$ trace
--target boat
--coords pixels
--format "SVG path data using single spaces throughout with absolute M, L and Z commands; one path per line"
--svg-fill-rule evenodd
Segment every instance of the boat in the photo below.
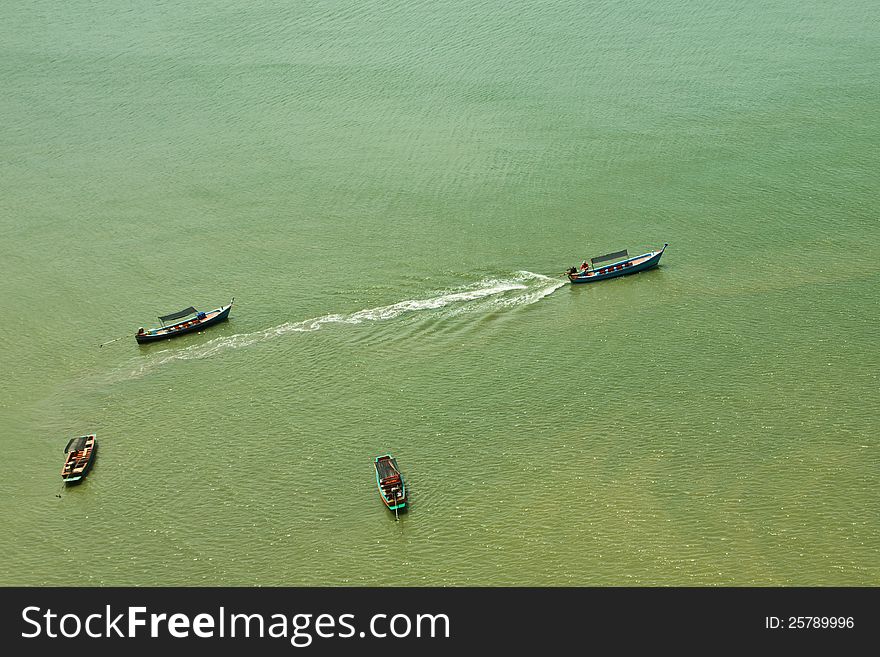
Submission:
M 407 506 L 407 497 L 404 479 L 398 468 L 396 460 L 391 454 L 375 457 L 376 480 L 378 489 L 384 503 L 388 509 L 397 512 L 405 510 Z
M 95 460 L 98 445 L 95 434 L 85 435 L 70 440 L 64 450 L 66 455 L 64 465 L 61 472 L 61 477 L 66 484 L 73 484 L 78 483 L 88 474 Z
M 627 250 L 611 253 L 591 259 L 591 267 L 582 267 L 581 272 L 573 267 L 566 272 L 572 284 L 589 283 L 641 272 L 658 266 L 660 259 L 669 243 L 667 243 L 659 250 L 646 253 L 633 257 L 629 257 Z M 598 265 L 609 261 L 614 261 L 607 264 Z
M 202 330 L 228 319 L 229 314 L 234 301 L 234 296 L 229 304 L 208 312 L 201 312 L 192 307 L 167 315 L 158 317 L 163 326 L 157 328 L 149 329 L 139 328 L 135 336 L 138 343 L 142 344 L 170 338 Z M 183 318 L 187 318 L 181 321 L 166 325 L 166 322 L 172 322 Z

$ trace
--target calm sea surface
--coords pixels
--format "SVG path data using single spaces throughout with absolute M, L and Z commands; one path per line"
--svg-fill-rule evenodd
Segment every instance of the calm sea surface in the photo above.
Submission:
M 880 585 L 880 343 L 878 339 L 880 162 L 880 5 L 873 1 L 510 0 L 361 0 L 151 3 L 137 8 L 109 0 L 0 4 L 0 370 L 0 447 L 3 453 L 0 584 L 69 584 L 85 558 L 91 563 L 75 584 L 290 585 Z M 559 273 L 581 259 L 624 248 L 642 252 L 670 243 L 659 270 L 589 286 L 565 286 Z M 197 335 L 139 348 L 132 333 L 181 307 L 215 308 L 236 296 L 230 322 Z M 390 450 L 410 482 L 412 511 L 397 523 L 377 498 L 372 458 Z M 97 431 L 99 459 L 84 485 L 61 492 L 59 472 L 68 438 Z

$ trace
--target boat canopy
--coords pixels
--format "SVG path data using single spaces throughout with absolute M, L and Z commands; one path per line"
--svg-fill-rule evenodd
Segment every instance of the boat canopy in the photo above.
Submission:
M 628 257 L 628 250 L 624 250 L 620 251 L 593 258 L 591 259 L 591 263 L 595 265 L 595 264 L 606 261 L 616 259 L 624 258 Z
M 159 320 L 164 323 L 164 322 L 173 320 L 185 317 L 190 315 L 198 313 L 194 307 L 187 307 L 189 308 L 164 316 L 160 316 Z
M 393 459 L 384 458 L 377 460 L 377 468 L 380 479 L 385 480 L 383 479 L 389 478 L 395 475 L 399 477 L 399 473 L 393 460 Z
M 71 439 L 68 443 L 64 451 L 67 453 L 78 451 L 83 449 L 89 436 L 84 436 Z

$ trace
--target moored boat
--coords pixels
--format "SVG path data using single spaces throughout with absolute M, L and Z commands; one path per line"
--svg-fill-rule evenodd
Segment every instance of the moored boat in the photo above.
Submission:
M 657 266 L 668 244 L 664 244 L 660 250 L 650 252 L 629 258 L 627 250 L 619 251 L 590 259 L 591 266 L 587 266 L 585 262 L 580 271 L 573 267 L 566 272 L 571 283 L 576 284 L 593 282 L 640 272 L 653 268 Z
M 396 460 L 391 454 L 375 457 L 376 480 L 378 489 L 384 503 L 388 509 L 397 512 L 405 510 L 407 506 L 407 497 L 404 479 L 398 468 Z
M 165 316 L 160 316 L 161 327 L 150 329 L 139 328 L 135 336 L 138 343 L 142 344 L 161 340 L 202 330 L 228 319 L 231 308 L 234 302 L 234 297 L 229 304 L 208 312 L 199 312 L 193 306 Z M 165 323 L 181 319 L 181 321 L 166 325 Z
M 64 451 L 66 455 L 61 474 L 63 481 L 67 484 L 79 483 L 89 472 L 96 457 L 97 447 L 96 434 L 92 434 L 75 438 L 69 441 Z

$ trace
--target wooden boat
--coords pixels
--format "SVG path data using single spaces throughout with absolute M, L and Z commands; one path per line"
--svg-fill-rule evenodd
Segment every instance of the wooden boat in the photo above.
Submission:
M 165 316 L 160 316 L 161 327 L 146 330 L 141 326 L 135 336 L 138 343 L 142 344 L 166 339 L 193 332 L 200 331 L 228 319 L 229 313 L 234 302 L 234 297 L 228 305 L 208 312 L 199 312 L 193 306 Z M 182 321 L 167 325 L 166 322 L 182 319 L 187 318 Z
M 398 468 L 397 463 L 393 456 L 389 454 L 375 457 L 376 480 L 380 495 L 387 508 L 396 512 L 405 510 L 407 506 L 406 489 L 404 479 Z
M 664 244 L 663 248 L 657 251 L 653 251 L 634 257 L 629 257 L 627 250 L 611 253 L 591 259 L 591 267 L 580 271 L 573 267 L 566 272 L 572 284 L 588 283 L 640 272 L 656 267 L 668 244 Z M 614 261 L 608 264 L 598 265 L 610 260 Z
M 88 473 L 93 465 L 98 447 L 95 434 L 74 438 L 69 441 L 64 451 L 66 455 L 65 462 L 61 472 L 62 479 L 67 484 L 79 483 Z

